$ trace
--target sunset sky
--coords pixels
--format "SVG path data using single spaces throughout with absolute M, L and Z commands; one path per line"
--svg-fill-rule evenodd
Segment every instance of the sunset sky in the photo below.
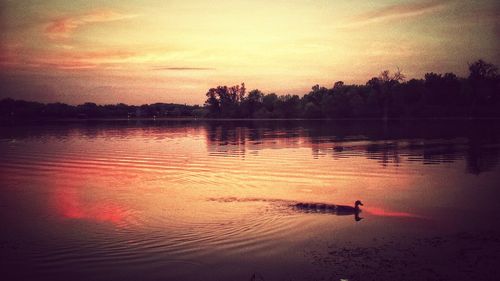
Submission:
M 85 102 L 137 104 L 159 102 L 202 104 L 208 87 L 245 82 L 249 89 L 257 88 L 267 93 L 304 95 L 315 84 L 331 87 L 335 81 L 341 80 L 347 83 L 363 83 L 383 70 L 400 68 L 406 76 L 420 78 L 427 72 L 453 72 L 466 76 L 468 63 L 481 58 L 500 65 L 500 5 L 497 0 L 459 1 L 446 0 L 416 1 L 379 0 L 375 1 L 349 0 L 229 0 L 217 1 L 195 0 L 117 0 L 113 1 L 63 0 L 1 0 L 0 5 L 0 98 L 8 97 L 46 102 L 59 101 L 74 104 Z

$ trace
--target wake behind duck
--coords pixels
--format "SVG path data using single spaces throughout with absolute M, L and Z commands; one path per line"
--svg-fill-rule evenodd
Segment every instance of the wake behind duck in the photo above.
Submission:
M 350 215 L 354 215 L 355 220 L 359 221 L 364 218 L 358 217 L 362 210 L 358 207 L 364 204 L 358 199 L 354 204 L 354 208 L 353 206 L 341 205 L 318 203 L 306 203 L 288 200 L 279 199 L 261 198 L 249 198 L 227 197 L 223 197 L 221 198 L 210 198 L 207 200 L 212 201 L 227 203 L 232 202 L 264 202 L 273 204 L 280 207 L 291 208 L 297 211 L 308 213 L 318 213 L 331 214 L 341 216 Z

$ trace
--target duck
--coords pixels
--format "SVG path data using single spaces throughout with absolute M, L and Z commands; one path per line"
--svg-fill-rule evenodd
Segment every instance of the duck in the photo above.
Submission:
M 360 210 L 359 206 L 364 206 L 362 202 L 360 200 L 356 200 L 354 204 L 354 207 L 350 206 L 342 205 L 337 205 L 336 208 L 336 212 L 339 213 L 354 214 L 352 213 L 360 212 Z
M 358 217 L 361 210 L 359 206 L 363 206 L 363 203 L 359 200 L 354 201 L 354 206 L 340 205 L 329 204 L 317 203 L 298 203 L 293 206 L 298 209 L 303 211 L 312 212 L 330 213 L 341 216 L 344 215 L 354 215 L 357 222 L 364 218 Z

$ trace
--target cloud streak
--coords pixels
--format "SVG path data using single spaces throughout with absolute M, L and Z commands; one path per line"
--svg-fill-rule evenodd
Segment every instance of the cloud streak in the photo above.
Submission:
M 451 0 L 431 0 L 429 1 L 418 1 L 409 3 L 399 4 L 388 6 L 356 16 L 346 25 L 348 26 L 363 26 L 369 24 L 405 18 L 415 17 L 439 11 L 445 8 Z
M 75 30 L 83 26 L 94 23 L 107 22 L 123 20 L 137 17 L 139 15 L 129 14 L 125 14 L 116 12 L 109 10 L 97 10 L 85 14 L 69 16 L 64 17 L 51 20 L 45 27 L 44 34 L 49 38 L 54 40 L 59 39 L 64 39 L 68 38 L 73 34 Z
M 204 71 L 215 70 L 215 68 L 199 67 L 158 67 L 153 69 L 153 70 L 157 70 L 176 71 Z

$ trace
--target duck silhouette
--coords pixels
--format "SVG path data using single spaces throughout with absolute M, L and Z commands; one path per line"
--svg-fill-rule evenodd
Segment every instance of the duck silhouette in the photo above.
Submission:
M 329 213 L 341 216 L 348 215 L 355 215 L 355 221 L 359 221 L 364 218 L 358 217 L 361 210 L 358 206 L 363 206 L 363 204 L 360 200 L 356 200 L 353 206 L 328 204 L 318 203 L 297 203 L 293 206 L 297 209 L 301 211 L 310 212 Z

